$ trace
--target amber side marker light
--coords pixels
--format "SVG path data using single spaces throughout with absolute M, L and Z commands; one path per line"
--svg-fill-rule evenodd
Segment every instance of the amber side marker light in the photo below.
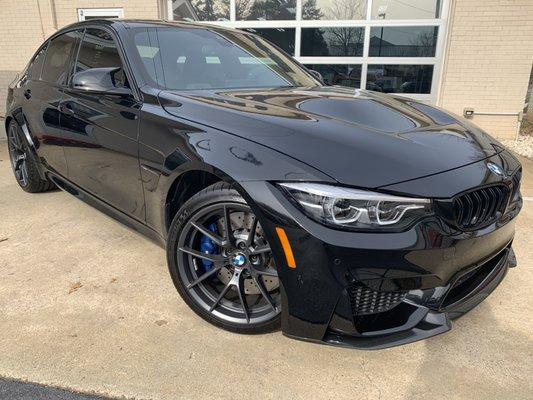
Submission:
M 285 255 L 287 264 L 289 268 L 294 269 L 296 268 L 296 264 L 292 249 L 286 233 L 284 229 L 280 227 L 276 227 L 276 231 L 282 245 Z

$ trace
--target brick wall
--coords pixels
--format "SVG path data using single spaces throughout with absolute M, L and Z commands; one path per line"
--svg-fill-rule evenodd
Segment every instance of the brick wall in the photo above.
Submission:
M 38 2 L 34 0 L 3 0 L 1 5 L 0 20 L 0 117 L 4 116 L 5 112 L 5 102 L 7 87 L 17 74 L 26 64 L 30 56 L 44 39 L 43 29 L 48 28 L 41 24 L 40 14 L 46 17 L 49 13 L 49 9 L 43 9 L 40 13 L 39 7 L 43 2 Z M 0 139 L 5 136 L 3 130 L 0 130 Z
M 136 18 L 155 19 L 160 18 L 159 5 L 159 0 L 55 0 L 57 21 L 59 28 L 71 23 L 76 22 L 78 18 L 77 13 L 78 8 L 124 8 L 124 18 Z
M 0 119 L 5 113 L 6 88 L 16 75 L 26 64 L 39 45 L 48 37 L 55 32 L 55 20 L 59 29 L 66 25 L 78 21 L 77 8 L 123 8 L 125 18 L 139 18 L 156 19 L 160 17 L 160 0 L 154 0 L 21 0 L 2 0 L 0 6 Z M 6 137 L 0 129 L 0 139 Z M 55 19 L 53 9 L 55 3 Z
M 533 0 L 456 0 L 453 4 L 443 79 L 439 99 L 439 105 L 461 115 L 464 108 L 470 107 L 479 112 L 515 113 L 523 110 L 533 58 Z M 518 128 L 518 118 L 513 116 L 474 116 L 473 122 L 499 138 L 513 138 Z

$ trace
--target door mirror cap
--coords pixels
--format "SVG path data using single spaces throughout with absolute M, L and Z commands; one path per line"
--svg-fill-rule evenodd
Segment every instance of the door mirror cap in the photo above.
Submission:
M 323 77 L 321 73 L 315 70 L 309 69 L 309 73 L 322 84 L 324 85 L 325 83 Z
M 93 68 L 78 72 L 73 75 L 72 81 L 72 85 L 75 90 L 90 93 L 95 93 L 117 95 L 127 95 L 132 94 L 131 89 L 123 86 L 116 80 L 115 75 L 118 72 L 123 68 L 119 67 L 108 67 L 106 68 Z

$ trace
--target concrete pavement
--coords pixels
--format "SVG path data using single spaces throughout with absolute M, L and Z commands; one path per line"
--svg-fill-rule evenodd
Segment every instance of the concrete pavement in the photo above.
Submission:
M 519 263 L 502 284 L 483 304 L 456 322 L 452 332 L 424 341 L 386 350 L 369 352 L 322 346 L 291 340 L 278 333 L 256 336 L 243 336 L 221 331 L 197 317 L 178 296 L 168 274 L 164 251 L 145 238 L 71 196 L 60 191 L 33 195 L 22 192 L 12 177 L 4 142 L 0 147 L 0 376 L 109 396 L 145 399 L 233 399 L 237 398 L 344 399 L 397 399 L 428 398 L 463 399 L 531 399 L 533 395 L 533 324 L 530 311 L 533 300 L 533 201 L 526 202 L 519 220 L 515 248 Z M 525 162 L 525 194 L 533 198 L 533 162 Z

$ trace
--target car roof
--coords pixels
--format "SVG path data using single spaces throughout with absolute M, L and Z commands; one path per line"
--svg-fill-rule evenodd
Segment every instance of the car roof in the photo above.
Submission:
M 157 20 L 143 19 L 127 19 L 105 18 L 95 18 L 93 19 L 77 22 L 66 26 L 57 32 L 54 36 L 64 31 L 69 30 L 88 25 L 104 25 L 112 27 L 120 26 L 125 28 L 144 27 L 162 27 L 160 26 L 183 28 L 195 28 L 231 31 L 235 31 L 235 29 L 212 24 L 198 22 L 178 21 Z

